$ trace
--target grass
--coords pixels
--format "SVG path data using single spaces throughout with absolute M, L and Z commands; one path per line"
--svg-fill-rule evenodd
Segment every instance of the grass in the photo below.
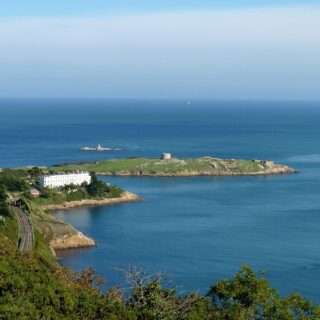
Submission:
M 42 235 L 37 231 L 35 231 L 35 243 L 33 253 L 40 259 L 48 266 L 52 266 L 57 262 L 51 251 L 47 243 L 44 239 Z M 4 222 L 0 224 L 0 235 L 4 236 L 13 244 L 17 245 L 18 237 L 18 224 L 16 218 L 10 210 L 10 215 L 6 216 Z M 16 248 L 17 247 L 13 247 L 12 250 Z
M 85 170 L 89 171 L 102 172 L 107 172 L 114 173 L 125 170 L 130 171 L 137 170 L 143 166 L 146 162 L 151 163 L 157 161 L 154 159 L 135 158 L 133 159 L 126 159 L 112 160 L 100 161 L 96 163 L 80 164 L 73 164 L 62 166 L 55 167 L 54 170 L 59 172 L 64 171 Z
M 55 266 L 57 262 L 56 259 L 46 241 L 43 236 L 39 231 L 35 231 L 35 236 L 34 253 L 46 266 L 50 267 Z
M 60 172 L 79 170 L 93 171 L 99 173 L 113 175 L 121 174 L 134 175 L 186 175 L 190 174 L 209 175 L 238 174 L 254 173 L 263 170 L 263 167 L 260 161 L 244 160 L 226 160 L 208 157 L 202 157 L 204 158 L 199 158 L 180 160 L 168 160 L 170 161 L 156 159 L 136 158 L 123 159 L 105 160 L 94 163 L 82 164 L 73 164 L 56 167 L 53 170 Z
M 0 234 L 2 234 L 4 235 L 13 242 L 16 243 L 17 243 L 18 239 L 18 225 L 14 215 L 8 215 L 10 216 L 6 216 L 4 222 L 1 222 L 0 225 Z
M 238 168 L 240 172 L 252 172 L 259 171 L 261 170 L 261 166 L 258 162 L 249 160 L 239 160 L 238 163 Z
M 79 201 L 88 199 L 97 200 L 107 198 L 116 198 L 120 196 L 123 191 L 120 189 L 115 188 L 117 187 L 112 187 L 110 193 L 104 193 L 106 194 L 102 197 L 95 197 L 91 196 L 86 193 L 85 193 L 80 190 L 73 192 L 69 193 L 52 190 L 49 194 L 45 196 L 41 196 L 32 200 L 33 203 L 39 206 L 54 205 L 62 204 L 62 203 L 75 201 Z

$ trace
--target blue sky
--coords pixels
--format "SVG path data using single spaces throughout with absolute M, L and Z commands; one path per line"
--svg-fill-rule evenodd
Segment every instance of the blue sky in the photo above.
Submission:
M 18 1 L 10 0 L 1 4 L 0 21 L 0 97 L 99 97 L 176 98 L 245 99 L 320 99 L 319 83 L 320 78 L 320 1 L 279 1 L 214 0 L 156 1 L 144 0 L 134 1 L 92 0 Z
M 319 0 L 256 0 L 160 0 L 96 0 L 57 0 L 53 1 L 33 0 L 26 1 L 24 0 L 11 0 L 2 2 L 0 16 L 12 16 L 16 15 L 23 16 L 27 15 L 32 16 L 72 15 L 105 14 L 109 14 L 123 12 L 143 12 L 165 10 L 165 11 L 172 10 L 212 9 L 217 8 L 248 8 L 265 6 L 269 7 L 276 6 L 287 6 L 303 4 L 318 4 Z

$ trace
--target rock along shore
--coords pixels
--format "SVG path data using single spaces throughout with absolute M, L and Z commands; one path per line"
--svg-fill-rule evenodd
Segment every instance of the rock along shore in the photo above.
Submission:
M 203 171 L 180 171 L 175 173 L 161 172 L 154 172 L 154 173 L 139 171 L 134 172 L 125 170 L 116 172 L 97 172 L 97 175 L 102 176 L 121 176 L 125 177 L 134 176 L 159 177 L 190 177 L 213 176 L 269 176 L 276 175 L 293 174 L 298 172 L 298 171 L 288 166 L 284 165 L 278 165 L 276 164 L 269 168 L 264 168 L 263 170 L 251 172 L 235 172 L 230 170 L 228 171 L 226 170 L 221 172 Z
M 141 200 L 141 197 L 133 193 L 129 192 L 124 192 L 120 197 L 116 198 L 93 199 L 86 199 L 78 201 L 62 202 L 64 203 L 59 204 L 55 204 L 42 206 L 43 209 L 52 211 L 61 210 L 66 210 L 70 209 L 83 207 L 98 206 L 110 205 L 129 202 L 133 202 Z
M 50 241 L 50 247 L 54 249 L 55 250 L 62 250 L 80 248 L 92 247 L 96 245 L 95 241 L 92 239 L 86 236 L 82 233 L 78 232 L 74 234 L 66 234 L 60 237 L 54 239 Z
M 87 199 L 79 201 L 66 202 L 61 204 L 54 205 L 50 205 L 42 206 L 43 209 L 52 211 L 59 210 L 66 210 L 76 208 L 94 206 L 110 205 L 122 203 L 133 202 L 141 200 L 141 197 L 133 193 L 129 192 L 124 192 L 120 197 L 116 198 L 110 198 L 95 200 L 91 199 Z M 54 237 L 50 242 L 50 247 L 54 250 L 61 250 L 81 248 L 92 247 L 96 245 L 95 241 L 91 238 L 85 235 L 79 231 L 70 226 L 69 231 L 67 227 L 67 229 L 64 233 Z

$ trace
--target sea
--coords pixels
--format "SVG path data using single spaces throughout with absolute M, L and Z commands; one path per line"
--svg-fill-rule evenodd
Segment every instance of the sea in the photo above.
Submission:
M 180 178 L 146 177 L 100 177 L 106 181 L 143 196 L 142 202 L 57 212 L 57 217 L 69 223 L 97 241 L 95 248 L 66 251 L 59 254 L 61 264 L 78 271 L 91 266 L 105 279 L 104 289 L 113 286 L 128 288 L 124 274 L 133 267 L 149 274 L 162 274 L 167 284 L 174 287 L 182 294 L 192 291 L 204 293 L 218 280 L 231 277 L 244 265 L 249 265 L 257 272 L 263 274 L 282 295 L 298 292 L 320 304 L 320 102 L 286 101 L 215 101 L 88 99 L 0 99 L 0 167 L 36 166 L 130 157 L 159 157 L 162 152 L 170 152 L 179 158 L 207 156 L 246 159 L 269 159 L 295 167 L 300 172 L 291 175 L 260 177 L 198 177 Z M 82 152 L 79 148 L 98 144 L 115 149 L 107 152 Z

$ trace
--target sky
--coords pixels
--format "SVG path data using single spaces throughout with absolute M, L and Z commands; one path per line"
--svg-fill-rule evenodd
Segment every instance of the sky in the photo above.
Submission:
M 53 1 L 33 0 L 9 0 L 0 5 L 0 97 L 105 97 L 140 98 L 225 99 L 271 99 L 320 100 L 320 1 L 210 0 L 161 0 L 141 0 L 137 1 L 129 0 L 57 0 Z

